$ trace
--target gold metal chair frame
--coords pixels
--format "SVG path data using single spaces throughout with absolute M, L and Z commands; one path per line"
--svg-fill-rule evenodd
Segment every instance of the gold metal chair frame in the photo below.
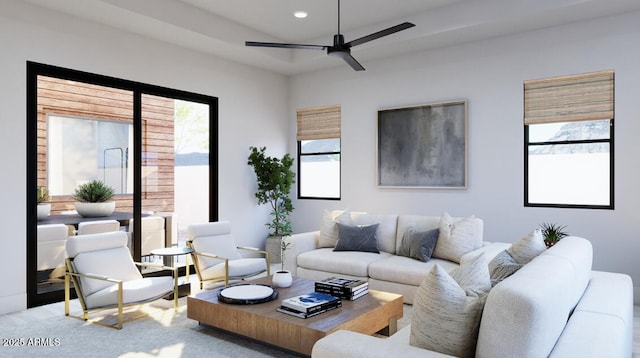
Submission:
M 173 272 L 174 282 L 174 287 L 173 292 L 154 297 L 141 301 L 123 304 L 123 281 L 110 278 L 103 276 L 77 273 L 73 267 L 71 258 L 66 258 L 65 263 L 67 270 L 65 274 L 65 316 L 69 316 L 70 288 L 70 281 L 72 281 L 78 298 L 83 310 L 83 314 L 82 318 L 84 321 L 117 329 L 122 329 L 123 323 L 123 307 L 138 305 L 154 301 L 167 296 L 173 293 L 174 311 L 178 311 L 178 268 L 150 263 L 145 263 L 133 262 L 140 267 L 151 267 L 159 269 L 170 270 Z M 95 321 L 89 321 L 88 312 L 89 310 L 86 305 L 79 280 L 81 277 L 100 280 L 110 282 L 118 285 L 118 295 L 116 304 L 93 308 L 90 310 L 101 310 L 114 308 L 118 308 L 118 323 L 111 325 Z
M 214 254 L 201 252 L 196 251 L 192 244 L 193 239 L 186 242 L 186 246 L 194 250 L 191 254 L 194 265 L 200 284 L 200 288 L 202 291 L 204 282 L 215 282 L 224 281 L 226 287 L 228 284 L 229 280 L 241 280 L 258 275 L 265 271 L 262 271 L 240 276 L 229 276 L 229 263 L 230 259 L 219 256 Z M 203 279 L 198 262 L 197 256 L 201 256 L 224 261 L 225 265 L 224 276 L 221 276 L 207 279 Z M 265 254 L 266 263 L 266 273 L 268 277 L 270 274 L 270 253 L 267 251 L 252 247 L 242 246 L 235 247 L 240 250 L 245 250 Z

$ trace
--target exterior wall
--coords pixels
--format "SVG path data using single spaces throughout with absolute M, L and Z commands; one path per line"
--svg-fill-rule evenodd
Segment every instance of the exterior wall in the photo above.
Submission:
M 47 186 L 47 119 L 49 115 L 64 115 L 95 119 L 106 119 L 128 123 L 133 123 L 133 95 L 129 91 L 48 77 L 40 75 L 38 82 L 38 186 Z M 162 211 L 174 211 L 174 107 L 172 99 L 148 95 L 144 95 L 142 101 L 142 111 L 144 136 L 142 145 L 145 153 L 157 153 L 157 160 L 152 163 L 154 172 L 151 178 L 145 178 L 142 203 L 145 210 Z M 73 196 L 51 196 L 52 214 L 57 214 L 63 211 L 75 210 Z M 132 195 L 116 195 L 114 199 L 118 211 L 133 211 Z

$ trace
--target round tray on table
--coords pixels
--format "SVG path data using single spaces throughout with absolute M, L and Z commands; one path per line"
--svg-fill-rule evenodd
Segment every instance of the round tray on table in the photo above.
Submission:
M 259 284 L 241 284 L 237 285 L 226 287 L 219 290 L 218 295 L 218 299 L 220 302 L 234 304 L 255 304 L 268 302 L 274 299 L 278 296 L 278 293 L 272 286 Z

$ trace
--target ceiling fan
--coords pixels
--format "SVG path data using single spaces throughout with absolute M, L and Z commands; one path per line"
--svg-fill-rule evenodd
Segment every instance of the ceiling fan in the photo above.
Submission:
M 245 46 L 280 48 L 299 49 L 326 50 L 328 55 L 341 58 L 355 70 L 360 71 L 366 70 L 351 54 L 351 48 L 365 43 L 415 26 L 413 23 L 407 22 L 364 36 L 346 43 L 344 41 L 344 37 L 340 32 L 340 0 L 338 0 L 338 33 L 333 38 L 333 45 L 317 45 L 299 44 L 279 43 L 246 41 Z

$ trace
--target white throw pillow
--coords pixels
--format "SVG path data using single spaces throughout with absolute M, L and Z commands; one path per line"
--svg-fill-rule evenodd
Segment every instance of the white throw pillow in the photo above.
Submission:
M 335 247 L 338 239 L 338 231 L 336 222 L 347 225 L 351 225 L 351 213 L 349 210 L 329 212 L 328 210 L 324 210 L 320 230 L 318 242 L 318 248 Z
M 454 269 L 450 274 L 438 264 L 434 265 L 425 279 L 418 288 L 414 301 L 410 337 L 410 345 L 458 357 L 474 357 L 479 327 L 483 309 L 487 294 L 491 288 L 487 262 L 483 253 L 464 261 L 458 269 Z
M 536 229 L 518 241 L 512 244 L 507 250 L 517 263 L 522 265 L 526 264 L 546 250 L 546 247 L 543 236 L 540 230 Z
M 434 252 L 433 257 L 447 260 L 459 263 L 460 259 L 463 255 L 476 249 L 482 247 L 482 235 L 483 225 L 482 221 L 474 216 L 469 217 L 459 220 L 454 220 L 446 211 L 441 218 L 439 228 L 440 232 Z

